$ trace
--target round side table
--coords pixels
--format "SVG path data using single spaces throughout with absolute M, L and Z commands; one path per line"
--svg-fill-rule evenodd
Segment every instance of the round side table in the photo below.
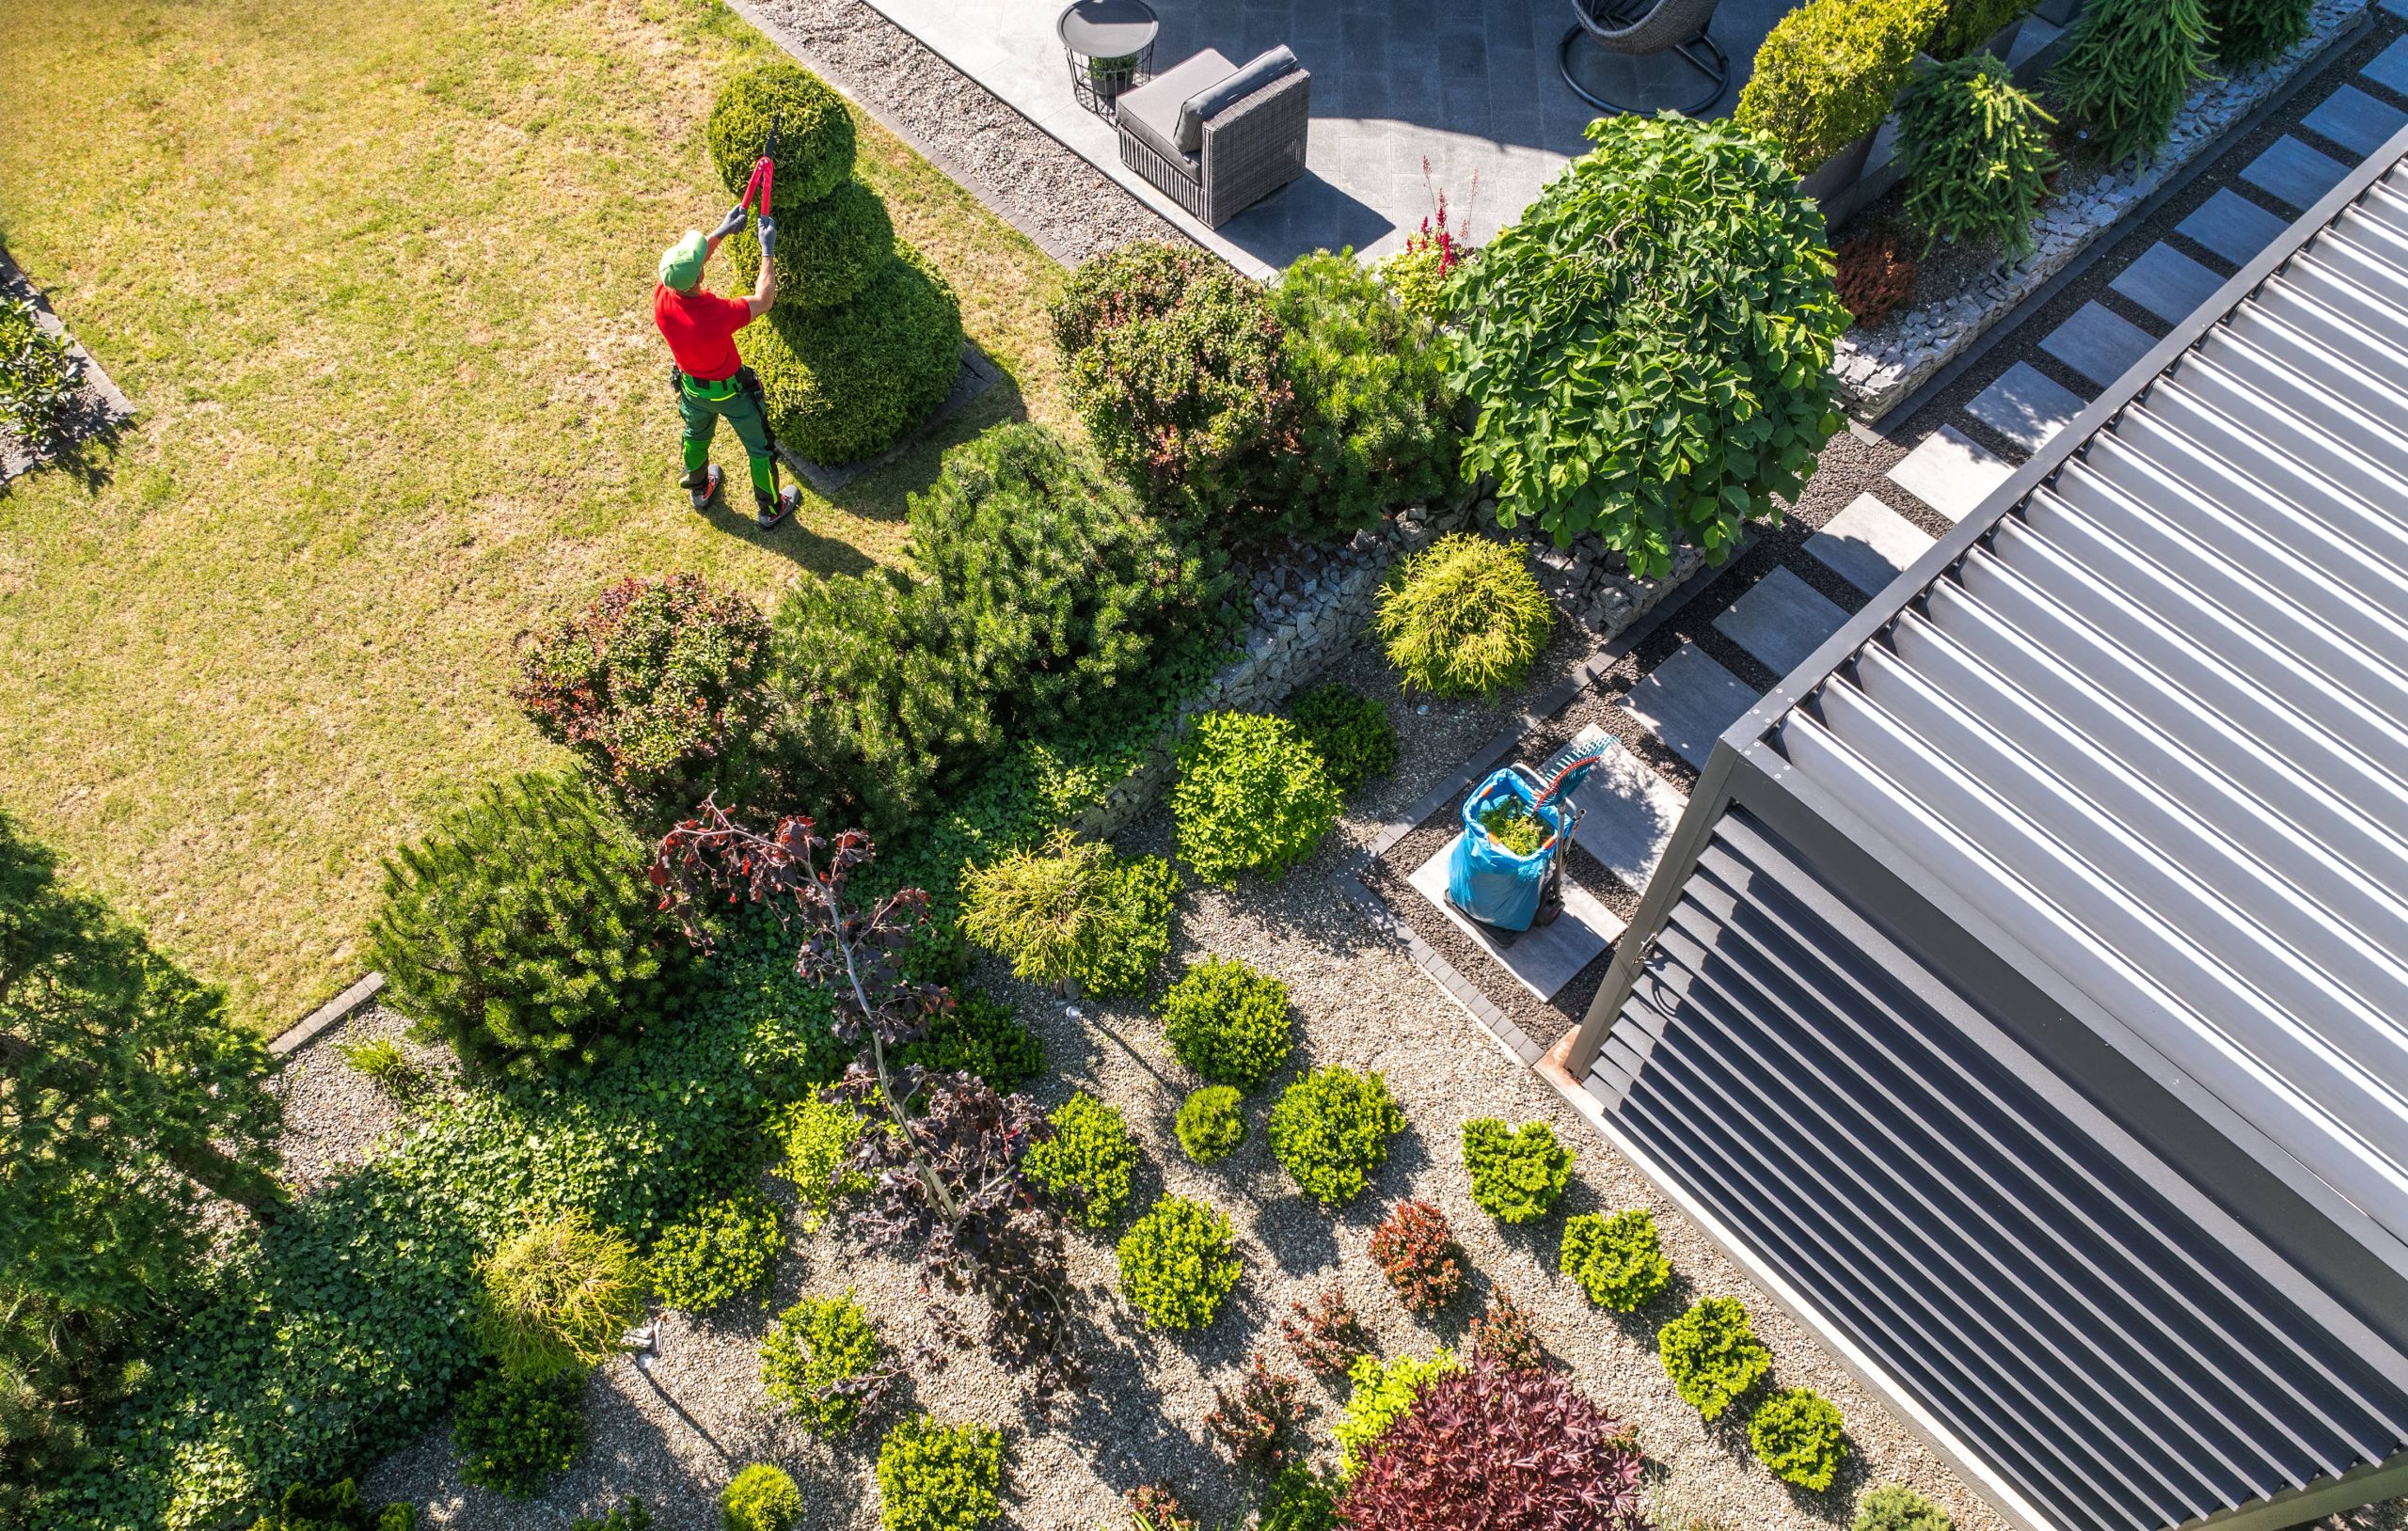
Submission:
M 1161 26 L 1155 12 L 1144 0 L 1077 0 L 1059 14 L 1056 30 L 1066 55 L 1075 99 L 1086 109 L 1110 118 L 1117 96 L 1151 75 L 1151 53 Z

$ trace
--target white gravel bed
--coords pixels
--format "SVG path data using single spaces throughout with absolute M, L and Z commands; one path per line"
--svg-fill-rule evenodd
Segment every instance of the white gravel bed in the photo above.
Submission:
M 340 1048 L 371 1039 L 390 1038 L 407 1054 L 417 1076 L 416 1091 L 447 1091 L 456 1086 L 457 1064 L 448 1048 L 412 1043 L 405 1034 L 408 1022 L 394 1010 L 372 1004 L 291 1054 L 270 1087 L 282 1099 L 286 1121 L 279 1141 L 283 1179 L 299 1192 L 314 1191 L 343 1168 L 364 1161 L 378 1142 L 406 1120 L 406 1097 L 357 1072 L 345 1062 Z

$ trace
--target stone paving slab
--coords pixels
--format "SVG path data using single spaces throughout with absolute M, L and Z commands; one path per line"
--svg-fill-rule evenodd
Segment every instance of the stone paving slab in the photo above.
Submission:
M 2089 381 L 2102 387 L 2117 379 L 2154 346 L 2156 340 L 2145 331 L 2094 301 L 2087 303 L 2039 342 L 2042 350 Z
M 2080 415 L 2085 401 L 2028 364 L 2020 360 L 1967 404 L 1968 413 L 2030 452 L 2037 452 L 2059 431 Z
M 2346 84 L 2303 118 L 2303 126 L 2336 142 L 2362 159 L 2373 153 L 2408 123 L 2408 113 Z
M 2288 226 L 2282 218 L 2226 187 L 2218 191 L 2177 227 L 2177 231 L 2236 265 L 2242 265 L 2270 245 Z
M 1686 642 L 1635 686 L 1620 705 L 1690 766 L 1703 769 L 1718 738 L 1753 705 L 1759 694 L 1689 640 Z
M 1626 923 L 1569 877 L 1562 879 L 1563 910 L 1553 923 L 1518 933 L 1497 930 L 1465 916 L 1447 896 L 1450 863 L 1460 833 L 1407 878 L 1412 886 L 1544 1002 L 1550 1001 L 1623 932 Z
M 1846 621 L 1846 612 L 1787 568 L 1776 566 L 1715 618 L 1713 626 L 1775 671 L 1785 675 L 1794 670 Z
M 2408 37 L 2396 39 L 2360 71 L 2364 76 L 2402 95 L 2408 95 Z
M 1569 796 L 1582 813 L 1574 833 L 1574 841 L 1634 892 L 1642 892 L 1656 868 L 1687 799 L 1685 795 L 1604 729 L 1591 723 L 1575 737 L 1572 748 L 1595 747 L 1603 755 L 1577 791 Z
M 2114 279 L 2110 289 L 2171 324 L 2189 316 L 2223 285 L 2224 277 L 2163 243 L 2153 245 Z
M 1931 545 L 1933 539 L 1871 493 L 1862 494 L 1805 542 L 1803 550 L 1867 595 L 1878 594 Z
M 2278 139 L 2240 173 L 2242 180 L 2292 207 L 2305 212 L 2347 174 L 2347 166 L 2289 135 Z
M 1997 486 L 2012 475 L 2014 466 L 1953 426 L 1942 425 L 1889 472 L 1889 479 L 1951 521 L 1960 521 L 1981 504 Z

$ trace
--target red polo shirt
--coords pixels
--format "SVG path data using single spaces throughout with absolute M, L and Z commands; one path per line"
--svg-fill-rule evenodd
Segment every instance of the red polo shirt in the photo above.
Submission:
M 732 378 L 742 365 L 733 336 L 752 319 L 747 300 L 719 296 L 701 289 L 684 294 L 657 283 L 655 298 L 655 320 L 680 371 L 700 381 L 710 382 Z

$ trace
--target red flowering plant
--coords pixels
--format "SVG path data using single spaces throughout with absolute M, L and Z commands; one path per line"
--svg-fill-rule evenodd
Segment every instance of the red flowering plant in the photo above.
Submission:
M 1472 244 L 1464 229 L 1479 193 L 1478 172 L 1474 172 L 1462 220 L 1452 224 L 1446 192 L 1434 186 L 1431 163 L 1425 155 L 1422 165 L 1425 186 L 1430 188 L 1434 209 L 1423 217 L 1418 230 L 1407 235 L 1402 248 L 1381 262 L 1379 272 L 1404 308 L 1436 320 L 1445 318 L 1443 289 L 1449 277 L 1470 254 Z

